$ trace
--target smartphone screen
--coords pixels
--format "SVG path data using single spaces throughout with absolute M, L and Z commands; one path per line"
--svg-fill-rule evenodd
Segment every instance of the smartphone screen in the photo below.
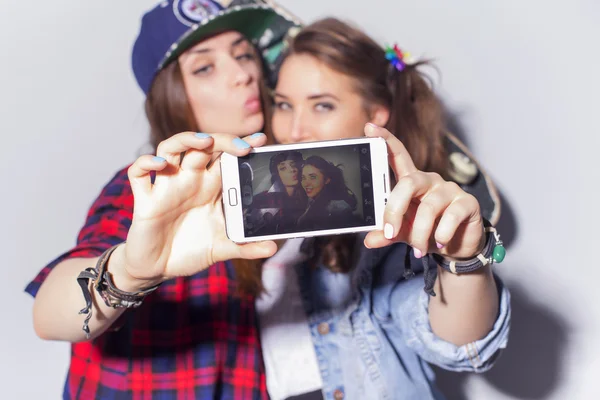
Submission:
M 241 214 L 241 218 L 227 218 L 228 232 L 236 231 L 235 237 L 242 235 L 245 240 L 305 236 L 309 234 L 357 232 L 375 228 L 379 223 L 386 197 L 387 163 L 387 153 L 384 141 L 369 139 L 351 139 L 315 144 L 279 145 L 260 148 L 244 157 L 226 156 L 225 162 L 235 169 L 235 173 L 224 174 L 224 202 L 229 216 Z M 231 227 L 232 219 L 242 223 L 242 227 Z M 239 194 L 232 198 L 232 191 L 237 194 L 239 189 Z

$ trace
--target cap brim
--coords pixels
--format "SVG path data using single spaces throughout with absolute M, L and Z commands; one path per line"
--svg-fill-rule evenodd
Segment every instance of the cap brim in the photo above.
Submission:
M 269 27 L 278 19 L 290 20 L 287 17 L 279 13 L 274 9 L 264 5 L 257 6 L 253 5 L 251 6 L 242 6 L 224 10 L 222 13 L 212 19 L 194 26 L 180 38 L 174 46 L 165 56 L 159 65 L 159 69 L 161 69 L 191 47 L 202 40 L 218 33 L 232 30 L 239 32 L 252 42 L 257 42 Z

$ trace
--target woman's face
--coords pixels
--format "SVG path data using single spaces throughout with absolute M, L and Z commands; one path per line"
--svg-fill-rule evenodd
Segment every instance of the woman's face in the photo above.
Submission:
M 187 96 L 197 124 L 203 133 L 228 133 L 242 136 L 262 130 L 265 123 L 260 98 L 259 83 L 262 78 L 260 64 L 253 47 L 240 33 L 231 31 L 214 36 L 199 43 L 182 54 L 178 59 Z
M 306 193 L 309 198 L 314 198 L 320 193 L 327 183 L 329 183 L 329 179 L 325 179 L 324 175 L 319 169 L 314 166 L 310 165 L 305 165 L 302 170 L 302 174 L 301 179 L 302 185 Z
M 280 178 L 284 186 L 288 187 L 297 185 L 299 181 L 298 180 L 298 169 L 294 160 L 286 160 L 281 162 L 277 165 L 277 170 Z
M 364 100 L 355 90 L 355 82 L 348 76 L 333 70 L 312 56 L 301 54 L 294 54 L 287 58 L 281 68 L 275 93 L 275 107 L 273 117 L 273 132 L 276 140 L 281 143 L 287 143 L 360 137 L 364 136 L 364 126 L 368 122 L 384 125 L 388 121 L 377 121 L 368 115 Z

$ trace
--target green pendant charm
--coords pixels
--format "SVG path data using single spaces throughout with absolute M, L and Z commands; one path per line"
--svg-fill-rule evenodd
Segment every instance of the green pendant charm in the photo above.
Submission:
M 501 263 L 504 259 L 506 255 L 506 251 L 503 245 L 499 244 L 494 247 L 492 258 L 493 257 L 495 263 Z

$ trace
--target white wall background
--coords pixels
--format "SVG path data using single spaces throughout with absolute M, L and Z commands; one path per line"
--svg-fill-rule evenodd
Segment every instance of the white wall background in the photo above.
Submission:
M 361 1 L 289 0 L 280 2 L 307 21 L 330 14 L 356 21 L 381 42 L 397 42 L 417 56 L 434 57 L 443 75 L 437 87 L 456 119 L 457 129 L 495 179 L 506 201 L 500 228 L 510 245 L 507 260 L 497 268 L 513 292 L 514 320 L 510 346 L 491 373 L 479 376 L 441 374 L 442 385 L 452 399 L 596 399 L 600 394 L 600 296 L 598 292 L 597 209 L 600 168 L 596 165 L 600 133 L 600 52 L 600 3 L 594 0 L 468 1 Z M 0 162 L 1 202 L 4 224 L 1 236 L 2 271 L 0 349 L 0 379 L 3 399 L 47 399 L 60 397 L 69 355 L 67 344 L 41 342 L 33 333 L 31 318 L 32 300 L 22 289 L 45 263 L 73 244 L 90 202 L 114 172 L 136 157 L 147 137 L 141 96 L 129 68 L 129 53 L 138 28 L 139 16 L 156 0 L 87 2 L 60 0 L 33 3 L 3 0 L 0 15 L 0 131 L 2 136 Z

